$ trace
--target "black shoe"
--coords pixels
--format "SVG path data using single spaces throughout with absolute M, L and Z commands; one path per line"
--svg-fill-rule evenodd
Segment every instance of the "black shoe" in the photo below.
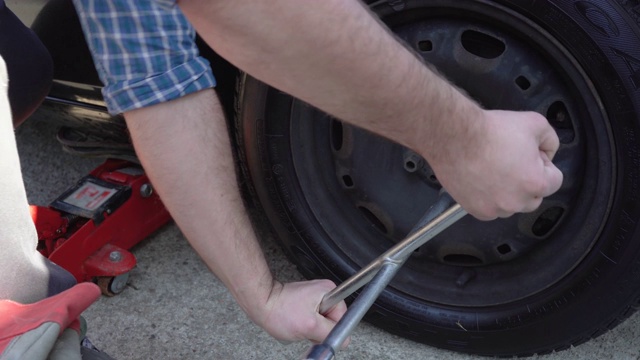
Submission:
M 77 283 L 75 278 L 70 272 L 54 263 L 45 257 L 44 260 L 49 272 L 49 277 L 47 293 L 47 297 L 53 296 L 71 288 Z

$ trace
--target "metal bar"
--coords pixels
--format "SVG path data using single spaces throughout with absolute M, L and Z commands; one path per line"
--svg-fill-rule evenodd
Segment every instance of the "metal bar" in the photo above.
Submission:
M 361 293 L 354 301 L 323 342 L 312 347 L 306 354 L 304 360 L 330 360 L 334 358 L 336 352 L 362 319 L 366 313 L 400 268 L 415 250 L 457 221 L 467 214 L 447 193 L 443 192 L 438 200 L 420 220 L 407 238 L 390 249 L 330 292 L 325 295 L 320 304 L 320 313 L 325 314 L 338 303 L 369 282 Z M 447 210 L 443 209 L 453 203 Z
M 336 350 L 340 348 L 349 335 L 350 335 L 380 294 L 388 284 L 402 264 L 389 261 L 383 265 L 370 282 L 352 304 L 340 320 L 321 344 L 314 345 L 303 358 L 305 360 L 330 360 L 334 358 Z
M 362 292 L 354 301 L 326 338 L 323 343 L 313 346 L 303 359 L 310 360 L 332 360 L 336 352 L 355 328 L 378 297 L 412 253 L 419 247 L 464 216 L 466 212 L 459 205 L 455 204 L 397 245 L 392 248 L 351 278 L 337 287 L 338 291 L 334 291 L 327 294 L 321 303 L 321 313 L 323 308 L 327 311 L 359 288 L 358 285 L 372 279 Z M 435 205 L 423 218 L 433 217 L 433 213 L 439 210 Z M 437 203 L 441 204 L 448 200 L 444 199 Z
M 319 310 L 321 314 L 325 314 L 341 301 L 356 291 L 373 278 L 377 272 L 385 262 L 401 262 L 401 264 L 409 257 L 411 253 L 445 229 L 467 214 L 465 210 L 458 204 L 454 204 L 420 229 L 411 234 L 410 236 L 387 251 L 368 265 L 355 274 L 325 295 L 321 302 Z M 447 194 L 447 198 L 441 198 L 436 205 L 430 209 L 423 219 L 430 216 L 440 208 L 437 205 L 450 200 Z
M 402 264 L 390 261 L 385 263 L 374 277 L 372 281 L 366 286 L 362 292 L 351 305 L 348 310 L 328 335 L 324 342 L 331 347 L 335 351 L 339 348 L 353 331 L 380 294 L 392 279 Z
M 317 344 L 311 347 L 309 351 L 300 359 L 304 360 L 330 360 L 334 359 L 335 353 L 333 349 L 329 346 L 323 343 Z

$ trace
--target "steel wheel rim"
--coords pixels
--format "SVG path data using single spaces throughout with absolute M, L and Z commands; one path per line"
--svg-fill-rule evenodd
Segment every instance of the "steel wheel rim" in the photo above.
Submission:
M 612 201 L 616 170 L 611 132 L 595 91 L 575 59 L 545 31 L 512 11 L 492 5 L 474 6 L 473 11 L 465 9 L 465 0 L 451 6 L 427 10 L 435 16 L 426 19 L 413 16 L 405 23 L 400 13 L 390 20 L 390 26 L 420 54 L 432 63 L 449 62 L 463 50 L 467 60 L 454 62 L 454 67 L 439 66 L 442 71 L 486 106 L 519 110 L 532 109 L 548 115 L 561 138 L 562 146 L 556 159 L 568 180 L 559 194 L 546 200 L 542 210 L 531 215 L 481 224 L 472 219 L 466 219 L 441 235 L 408 261 L 391 285 L 393 292 L 428 302 L 460 306 L 485 306 L 509 303 L 541 292 L 565 278 L 589 252 L 600 234 Z M 290 136 L 294 164 L 305 199 L 323 232 L 334 241 L 331 245 L 358 269 L 402 238 L 437 195 L 438 186 L 428 169 L 409 171 L 412 165 L 419 169 L 419 159 L 397 145 L 386 143 L 360 130 L 347 126 L 300 102 L 294 101 L 292 105 Z M 530 69 L 550 71 L 547 80 L 560 84 L 534 103 L 515 104 L 513 99 L 505 104 L 491 104 L 491 97 L 484 96 L 472 84 L 464 84 L 452 74 L 464 67 L 475 66 L 474 71 L 492 62 L 500 48 L 500 41 L 511 52 L 512 60 L 519 56 Z M 509 73 L 498 65 L 493 72 L 483 73 L 503 88 L 507 77 L 515 95 L 535 91 L 541 79 L 522 72 Z M 489 249 L 465 248 L 460 238 L 470 233 L 479 234 L 477 239 L 496 237 Z M 375 199 L 374 194 L 384 192 L 391 184 L 402 184 L 399 199 Z M 451 43 L 451 39 L 458 39 L 457 54 L 452 50 L 448 56 L 438 52 L 441 44 Z M 473 48 L 474 42 L 493 45 L 489 54 Z M 398 206 L 416 198 L 425 199 L 421 205 Z M 597 165 L 588 161 L 594 157 L 609 160 Z M 521 244 L 534 239 L 535 246 L 523 248 Z M 557 119 L 559 108 L 569 118 Z M 483 57 L 478 65 L 469 54 Z M 583 115 L 589 115 L 590 123 L 578 120 Z M 437 34 L 435 38 L 426 38 L 420 34 Z M 312 118 L 320 121 L 299 121 L 300 118 Z M 376 166 L 366 166 L 375 158 Z M 445 239 L 458 239 L 453 245 Z M 528 286 L 524 290 L 522 284 L 526 279 Z M 504 227 L 513 230 L 505 235 Z M 493 257 L 482 255 L 493 251 Z M 385 181 L 376 181 L 383 176 L 387 176 Z M 396 209 L 397 214 L 385 209 Z M 544 269 L 551 264 L 554 269 Z

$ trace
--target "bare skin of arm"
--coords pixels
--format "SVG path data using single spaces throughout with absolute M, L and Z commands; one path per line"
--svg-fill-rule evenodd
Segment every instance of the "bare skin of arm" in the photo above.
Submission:
M 335 323 L 347 309 L 343 302 L 325 317 L 318 314 L 317 307 L 323 295 L 335 286 L 331 281 L 323 280 L 281 284 L 273 279 L 244 207 L 237 183 L 226 124 L 217 96 L 213 90 L 208 89 L 168 102 L 124 113 L 138 155 L 155 187 L 176 222 L 192 246 L 207 265 L 227 287 L 250 318 L 277 339 L 291 341 L 307 339 L 318 342 L 324 339 Z
M 293 95 L 343 120 L 387 137 L 416 151 L 428 161 L 444 186 L 467 211 L 478 218 L 488 220 L 537 209 L 544 197 L 556 191 L 562 183 L 562 174 L 551 162 L 559 144 L 556 134 L 542 115 L 528 112 L 486 111 L 431 70 L 392 36 L 368 11 L 361 2 L 353 0 L 330 0 L 301 2 L 293 0 L 250 1 L 246 0 L 222 1 L 182 0 L 178 3 L 186 15 L 210 46 L 229 61 L 258 79 Z

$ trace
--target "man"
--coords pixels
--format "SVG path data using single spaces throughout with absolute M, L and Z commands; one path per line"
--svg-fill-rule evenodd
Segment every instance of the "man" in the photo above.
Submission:
M 111 113 L 124 113 L 137 154 L 170 213 L 196 251 L 231 292 L 248 316 L 275 338 L 288 341 L 307 339 L 321 342 L 346 309 L 343 303 L 324 317 L 316 311 L 322 296 L 336 285 L 324 280 L 283 284 L 272 278 L 244 209 L 236 181 L 225 120 L 206 64 L 197 56 L 190 22 L 205 40 L 219 54 L 244 71 L 343 120 L 385 136 L 416 151 L 427 160 L 446 189 L 471 215 L 487 220 L 536 209 L 544 198 L 560 188 L 563 174 L 550 162 L 558 147 L 558 138 L 542 115 L 526 112 L 486 111 L 432 71 L 400 43 L 356 0 L 330 0 L 303 2 L 292 0 L 251 1 L 181 0 L 177 6 L 170 1 L 74 0 L 83 28 L 105 87 L 103 92 Z

